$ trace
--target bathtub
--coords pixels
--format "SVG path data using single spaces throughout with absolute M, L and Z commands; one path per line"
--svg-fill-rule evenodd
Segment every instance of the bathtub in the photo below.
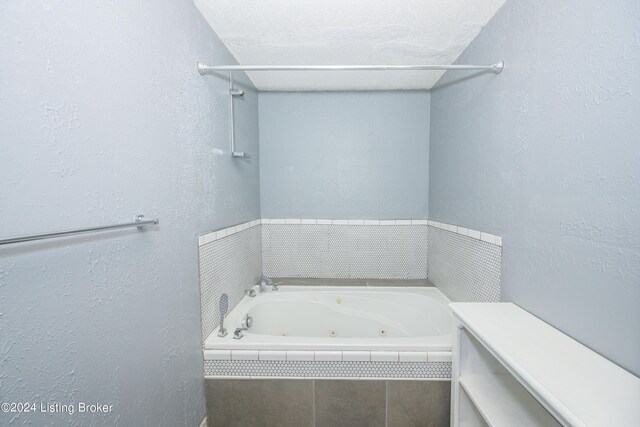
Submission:
M 225 337 L 217 337 L 218 328 L 205 340 L 205 350 L 278 350 L 345 351 L 356 350 L 407 352 L 415 351 L 428 352 L 451 352 L 453 319 L 448 305 L 450 301 L 435 287 L 297 286 L 281 286 L 278 291 L 259 293 L 254 297 L 245 296 L 226 316 L 225 325 L 229 334 Z M 253 326 L 244 332 L 242 339 L 233 339 L 234 330 L 242 325 L 247 315 L 253 317 Z

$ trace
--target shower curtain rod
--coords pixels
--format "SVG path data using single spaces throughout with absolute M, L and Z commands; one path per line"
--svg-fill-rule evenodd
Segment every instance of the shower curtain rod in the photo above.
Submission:
M 459 65 L 455 64 L 451 65 L 223 65 L 211 66 L 198 62 L 197 66 L 198 72 L 202 75 L 225 71 L 410 71 L 433 70 L 489 70 L 497 74 L 503 70 L 504 66 L 503 60 L 490 65 Z

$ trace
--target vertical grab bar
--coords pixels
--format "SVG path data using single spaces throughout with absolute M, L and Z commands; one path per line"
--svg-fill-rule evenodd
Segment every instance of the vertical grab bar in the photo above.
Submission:
M 242 90 L 234 88 L 233 83 L 233 75 L 231 70 L 229 70 L 229 84 L 230 106 L 230 150 L 232 158 L 251 158 L 247 153 L 235 150 L 235 145 L 234 114 L 234 98 L 239 97 L 244 95 L 244 92 Z

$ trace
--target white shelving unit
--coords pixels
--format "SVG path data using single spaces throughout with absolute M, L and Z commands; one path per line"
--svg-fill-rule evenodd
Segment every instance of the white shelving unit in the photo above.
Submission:
M 457 324 L 453 352 L 452 393 L 452 426 L 537 426 L 597 426 L 640 427 L 640 379 L 601 356 L 512 303 L 451 303 Z

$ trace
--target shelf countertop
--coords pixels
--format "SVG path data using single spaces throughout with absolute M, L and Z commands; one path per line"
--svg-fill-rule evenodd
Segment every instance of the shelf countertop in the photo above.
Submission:
M 570 425 L 599 426 L 640 426 L 640 379 L 612 362 L 596 353 L 513 303 L 451 303 L 451 308 L 467 329 L 505 365 L 527 387 Z

